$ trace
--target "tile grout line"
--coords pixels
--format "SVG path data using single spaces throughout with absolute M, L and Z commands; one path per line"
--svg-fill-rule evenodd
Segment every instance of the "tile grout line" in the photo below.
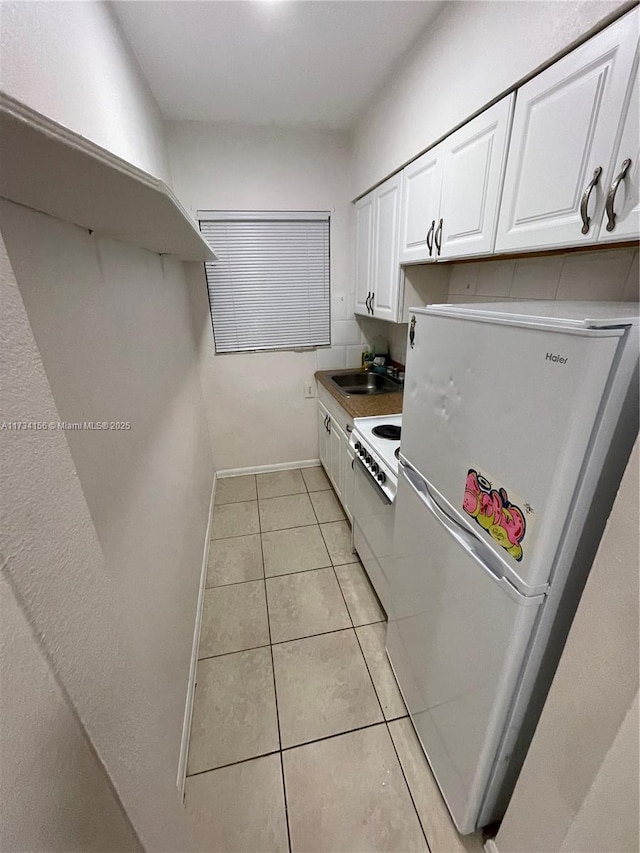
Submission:
M 385 725 L 385 721 L 383 720 L 377 722 L 369 723 L 346 730 L 327 735 L 308 741 L 297 743 L 287 747 L 283 747 L 282 753 L 305 747 L 318 743 L 334 739 L 339 737 L 379 726 Z
M 427 846 L 427 850 L 431 853 L 431 846 L 417 808 L 416 803 L 401 760 L 389 726 L 389 722 L 394 722 L 398 719 L 406 719 L 403 717 L 388 721 L 385 720 L 385 724 L 387 728 L 388 735 L 390 740 L 400 768 L 410 798 L 420 827 Z
M 264 579 L 268 580 L 274 578 L 288 577 L 299 574 L 306 574 L 306 573 L 334 567 L 332 563 L 322 566 L 317 566 L 312 568 L 282 573 L 283 574 L 264 575 L 260 577 L 220 584 L 216 584 L 205 587 L 206 590 L 223 589 L 248 583 L 258 582 Z M 337 563 L 338 567 L 345 565 L 353 565 L 357 563 L 349 563 L 345 564 Z M 307 525 L 310 527 L 317 527 L 320 525 Z M 216 541 L 227 541 L 225 540 L 213 540 Z M 385 621 L 383 620 L 374 620 L 377 621 Z M 237 538 L 244 538 L 242 537 L 234 537 Z
M 280 726 L 277 689 L 271 632 L 270 617 L 265 569 L 264 554 L 261 529 L 260 537 L 260 541 L 263 575 L 263 579 L 269 638 L 269 649 L 272 668 L 272 672 L 277 728 L 278 729 L 279 755 L 283 796 L 288 848 L 289 853 L 291 853 L 291 835 L 289 821 L 289 814 L 282 748 L 282 738 Z M 259 519 L 260 529 L 261 524 Z
M 335 576 L 352 624 L 353 630 L 359 647 L 377 700 L 382 714 L 382 723 L 386 726 L 387 732 L 389 738 L 410 798 L 421 830 L 427 846 L 427 850 L 431 853 L 431 849 L 419 813 L 399 755 L 388 724 L 393 721 L 387 720 L 382 703 L 374 682 L 357 630 L 350 613 L 347 602 L 334 566 L 333 567 Z M 393 719 L 404 719 L 402 717 Z M 378 623 L 368 623 L 371 624 L 380 624 Z M 385 623 L 388 624 L 388 618 Z
M 333 565 L 334 574 L 350 620 L 356 639 L 359 648 L 375 695 L 382 714 L 382 722 L 386 724 L 386 719 L 383 707 L 374 682 L 371 672 L 358 635 L 357 630 L 350 612 L 341 584 L 334 566 Z M 368 623 L 372 625 L 377 623 Z M 365 626 L 357 626 L 361 628 Z
M 310 639 L 334 633 L 339 633 L 343 631 L 355 630 L 377 624 L 381 624 L 385 620 L 378 620 L 374 622 L 364 623 L 355 627 L 353 623 L 347 627 L 318 632 L 310 635 L 307 634 L 300 636 L 263 644 L 258 646 L 253 646 L 241 649 L 223 652 L 198 658 L 198 661 L 203 661 L 215 659 L 244 652 L 257 650 L 261 648 L 268 648 L 269 646 L 282 645 L 303 640 Z M 399 719 L 399 716 L 394 719 Z
M 235 766 L 253 761 L 257 759 L 279 754 L 281 750 L 277 749 L 240 759 L 236 761 L 197 771 L 188 775 L 187 778 L 191 778 Z
M 299 637 L 295 637 L 285 640 L 277 641 L 271 645 L 283 645 L 287 643 L 296 642 L 307 639 L 311 639 L 317 637 L 349 630 L 356 630 L 356 627 L 352 624 L 344 628 L 340 628 L 327 631 L 324 631 L 309 635 L 304 635 Z M 366 624 L 358 627 L 365 627 L 374 624 L 380 624 L 375 622 L 373 623 L 364 623 Z M 347 612 L 350 617 L 347 607 Z
M 273 755 L 281 754 L 318 743 L 379 726 L 388 725 L 385 720 L 370 723 L 310 740 L 294 744 L 277 750 L 273 750 L 214 767 L 209 768 L 189 774 L 187 778 L 191 778 L 242 764 L 248 763 L 259 758 L 267 757 Z M 400 717 L 388 722 L 393 722 L 402 719 L 406 717 Z

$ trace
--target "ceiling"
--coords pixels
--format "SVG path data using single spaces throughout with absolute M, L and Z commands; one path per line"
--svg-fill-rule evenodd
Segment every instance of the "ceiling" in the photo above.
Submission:
M 385 81 L 393 67 L 445 4 L 436 0 L 218 0 L 178 2 L 171 0 L 126 0 L 112 4 L 165 119 L 262 124 L 311 124 L 339 129 L 348 127 Z

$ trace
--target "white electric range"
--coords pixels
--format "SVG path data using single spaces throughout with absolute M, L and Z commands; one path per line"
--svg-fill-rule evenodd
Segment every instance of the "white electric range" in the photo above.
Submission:
M 350 441 L 358 459 L 391 503 L 394 499 L 397 487 L 398 459 L 401 430 L 402 414 L 395 415 L 356 418 Z
M 356 418 L 349 442 L 355 453 L 355 468 L 353 502 L 353 543 L 379 599 L 386 612 L 390 615 L 390 600 L 388 570 L 391 559 L 395 518 L 395 500 L 398 478 L 398 454 L 400 445 L 402 415 Z

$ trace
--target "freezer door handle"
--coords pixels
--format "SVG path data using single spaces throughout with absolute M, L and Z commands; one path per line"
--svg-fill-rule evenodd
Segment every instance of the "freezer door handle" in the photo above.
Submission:
M 503 590 L 517 603 L 527 605 L 539 605 L 544 599 L 544 595 L 525 596 L 504 576 L 500 570 L 492 565 L 485 557 L 491 554 L 483 542 L 463 527 L 440 507 L 431 494 L 427 484 L 420 474 L 412 468 L 406 462 L 400 461 L 399 473 L 405 477 L 406 481 L 428 510 L 458 543 Z

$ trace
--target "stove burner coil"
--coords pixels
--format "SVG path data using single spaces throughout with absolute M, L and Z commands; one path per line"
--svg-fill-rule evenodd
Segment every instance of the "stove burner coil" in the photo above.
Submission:
M 401 427 L 389 424 L 383 424 L 373 428 L 372 433 L 377 437 L 390 440 L 399 441 L 401 437 Z

